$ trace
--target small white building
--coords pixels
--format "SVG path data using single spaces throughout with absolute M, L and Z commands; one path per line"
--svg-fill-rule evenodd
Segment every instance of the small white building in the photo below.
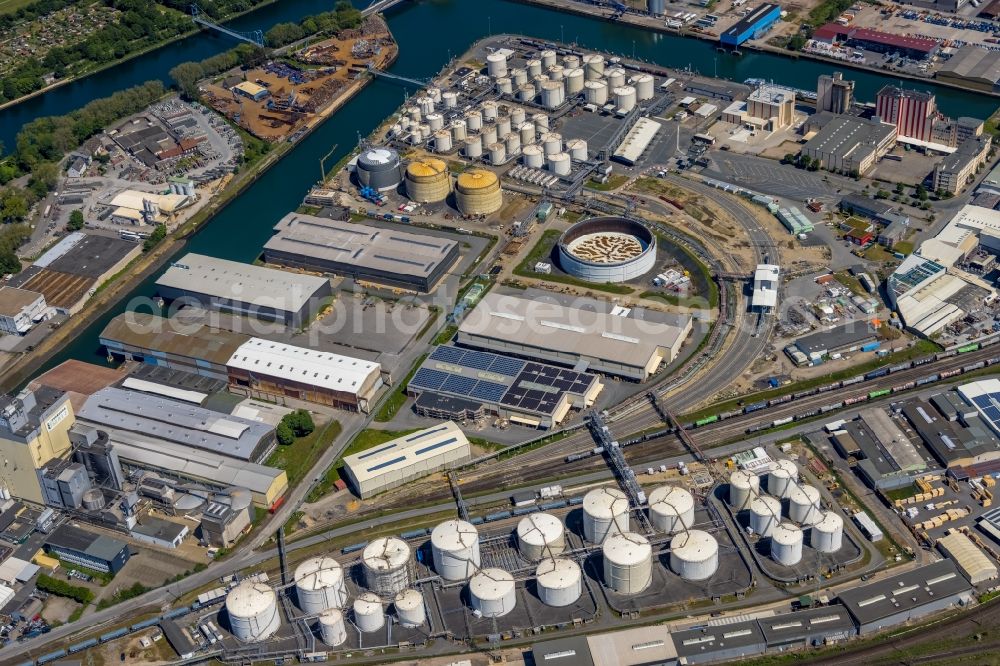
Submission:
M 550 274 L 552 270 L 552 267 L 550 263 L 540 261 L 535 264 L 534 271 L 537 273 Z
M 344 469 L 353 488 L 361 498 L 366 498 L 402 485 L 407 482 L 466 461 L 471 458 L 471 446 L 466 436 L 454 422 L 447 421 L 438 425 L 403 436 L 372 448 L 344 458 Z
M 753 292 L 751 302 L 753 310 L 764 312 L 770 312 L 775 309 L 777 302 L 780 274 L 780 266 L 771 264 L 761 264 L 756 267 L 754 277 Z
M 2 287 L 0 291 L 0 333 L 14 335 L 24 335 L 33 327 L 35 323 L 45 318 L 48 308 L 44 296 L 36 292 L 13 287 Z

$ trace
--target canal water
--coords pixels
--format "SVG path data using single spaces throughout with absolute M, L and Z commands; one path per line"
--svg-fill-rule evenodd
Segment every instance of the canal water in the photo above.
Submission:
M 832 65 L 751 52 L 739 57 L 718 53 L 709 42 L 671 36 L 503 0 L 411 0 L 390 11 L 387 18 L 400 47 L 400 55 L 391 72 L 407 77 L 430 78 L 452 57 L 462 54 L 477 38 L 496 33 L 520 33 L 544 39 L 575 41 L 583 46 L 709 74 L 741 81 L 755 76 L 798 88 L 814 89 L 817 75 L 831 71 Z M 196 234 L 180 252 L 197 252 L 243 262 L 254 261 L 278 219 L 298 206 L 309 187 L 320 178 L 319 159 L 335 145 L 339 147 L 327 162 L 332 164 L 356 145 L 359 133 L 366 136 L 403 101 L 405 88 L 396 83 L 376 80 L 307 138 Z M 22 123 L 42 115 L 65 113 L 93 99 L 150 79 L 168 79 L 168 71 L 179 62 L 202 59 L 233 45 L 227 38 L 202 33 L 0 112 L 0 141 L 13 146 L 13 135 Z M 71 358 L 101 363 L 103 357 L 96 339 L 111 317 L 139 297 L 152 296 L 155 276 L 137 285 L 116 308 L 87 328 L 48 362 L 45 369 Z M 231 22 L 236 30 L 266 29 L 274 23 L 293 20 L 331 8 L 330 0 L 280 0 L 275 4 Z M 936 86 L 920 86 L 936 92 L 941 110 L 949 115 L 989 116 L 998 105 L 993 98 Z M 857 81 L 857 94 L 861 100 L 872 100 L 878 88 L 894 80 L 874 74 L 850 71 L 847 75 Z M 354 0 L 357 7 L 367 6 L 367 0 Z

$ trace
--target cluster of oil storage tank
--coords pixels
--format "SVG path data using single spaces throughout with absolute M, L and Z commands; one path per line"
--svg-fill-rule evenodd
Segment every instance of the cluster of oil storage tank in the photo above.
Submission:
M 360 594 L 349 607 L 345 568 L 337 560 L 328 556 L 310 558 L 301 563 L 293 573 L 297 605 L 305 617 L 315 620 L 321 640 L 332 647 L 342 645 L 347 639 L 347 625 L 348 613 L 352 614 L 354 625 L 362 632 L 375 632 L 385 626 L 386 614 L 383 599 L 391 600 L 399 624 L 408 627 L 422 626 L 426 617 L 423 595 L 411 586 L 411 550 L 407 543 L 395 537 L 380 537 L 369 543 L 362 554 L 361 567 L 365 584 L 369 590 Z M 277 592 L 267 585 L 247 580 L 237 585 L 227 595 L 225 605 L 230 627 L 236 638 L 247 643 L 267 641 L 280 627 Z
M 823 508 L 819 490 L 813 486 L 800 482 L 798 466 L 791 460 L 783 459 L 775 462 L 767 473 L 767 495 L 761 491 L 760 476 L 743 468 L 732 472 L 729 479 L 729 503 L 734 512 L 749 510 L 749 527 L 751 532 L 763 538 L 770 538 L 770 551 L 772 559 L 783 565 L 792 566 L 801 561 L 806 530 L 808 530 L 810 546 L 818 552 L 834 553 L 840 550 L 843 538 L 844 520 L 838 513 Z M 783 520 L 783 501 L 787 503 L 787 520 Z
M 464 215 L 487 215 L 501 209 L 503 200 L 499 177 L 488 169 L 472 168 L 458 175 L 455 184 L 455 201 L 457 209 Z M 447 164 L 442 160 L 435 158 L 424 158 L 410 161 L 405 172 L 406 195 L 413 201 L 421 203 L 438 202 L 445 200 L 452 191 L 452 180 Z
M 616 487 L 596 488 L 585 495 L 583 503 L 583 529 L 585 540 L 602 545 L 604 583 L 611 589 L 622 594 L 636 594 L 647 588 L 652 580 L 652 546 L 646 537 L 630 529 L 630 506 L 627 496 Z M 711 577 L 717 572 L 719 560 L 719 548 L 715 537 L 706 531 L 694 529 L 695 500 L 688 490 L 674 486 L 662 486 L 653 490 L 648 497 L 648 519 L 654 529 L 670 535 L 670 567 L 678 576 L 691 581 L 700 581 Z

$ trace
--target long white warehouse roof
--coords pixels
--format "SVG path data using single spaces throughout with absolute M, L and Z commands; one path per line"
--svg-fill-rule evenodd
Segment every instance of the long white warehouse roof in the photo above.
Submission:
M 614 156 L 620 159 L 634 164 L 640 157 L 653 140 L 662 127 L 660 123 L 648 118 L 640 118 L 628 133 L 622 142 L 614 152 Z
M 463 449 L 469 450 L 470 444 L 466 436 L 454 422 L 447 421 L 441 424 L 403 436 L 362 452 L 344 457 L 344 464 L 358 483 L 362 484 L 370 479 L 418 465 L 421 461 L 433 458 L 452 451 Z
M 252 338 L 237 349 L 226 365 L 249 372 L 310 385 L 330 390 L 358 395 L 378 377 L 381 369 L 378 363 L 258 338 Z

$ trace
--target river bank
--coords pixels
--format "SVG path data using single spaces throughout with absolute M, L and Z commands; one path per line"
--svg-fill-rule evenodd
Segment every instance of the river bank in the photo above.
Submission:
M 566 13 L 652 31 L 677 37 L 693 39 L 711 43 L 718 43 L 718 36 L 692 31 L 680 31 L 667 28 L 661 20 L 650 17 L 625 14 L 613 21 L 609 18 L 617 12 L 594 5 L 583 5 L 576 0 L 509 0 L 518 3 L 539 6 Z M 958 84 L 914 75 L 906 72 L 890 71 L 875 67 L 845 61 L 816 54 L 790 50 L 764 43 L 756 44 L 746 43 L 740 48 L 744 51 L 755 51 L 779 56 L 795 60 L 808 60 L 832 65 L 839 69 L 848 69 L 896 79 L 904 79 L 928 85 L 940 86 L 969 93 L 969 89 Z M 975 93 L 1000 99 L 1000 93 L 976 90 Z
M 120 274 L 104 285 L 86 305 L 84 309 L 43 340 L 30 352 L 24 354 L 6 367 L 0 380 L 0 392 L 9 392 L 17 389 L 31 379 L 70 340 L 118 307 L 139 283 L 152 278 L 189 240 L 249 188 L 270 169 L 294 151 L 295 147 L 311 134 L 374 80 L 374 75 L 367 74 L 356 80 L 304 125 L 301 136 L 293 143 L 286 141 L 279 143 L 256 164 L 241 172 L 200 211 L 149 252 L 140 256 Z M 384 66 L 390 67 L 398 58 L 399 48 L 395 42 Z

